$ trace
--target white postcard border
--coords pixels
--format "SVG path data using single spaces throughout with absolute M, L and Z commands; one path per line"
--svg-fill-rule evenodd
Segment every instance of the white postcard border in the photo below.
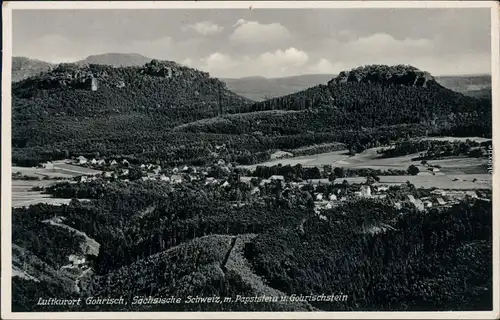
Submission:
M 492 94 L 493 108 L 492 112 L 493 124 L 493 185 L 499 185 L 499 170 L 495 167 L 499 163 L 497 148 L 500 142 L 500 129 L 496 127 L 500 122 L 500 43 L 499 3 L 495 1 L 253 1 L 167 1 L 163 2 L 147 1 L 91 1 L 55 1 L 51 2 L 23 1 L 23 2 L 2 2 L 3 20 L 2 103 L 2 130 L 1 143 L 2 147 L 1 202 L 1 241 L 2 245 L 1 258 L 1 319 L 186 319 L 369 319 L 496 319 L 500 317 L 499 308 L 500 236 L 498 232 L 500 227 L 499 206 L 493 208 L 493 311 L 469 312 L 132 312 L 35 312 L 29 313 L 11 312 L 11 205 L 11 98 L 12 10 L 75 9 L 180 9 L 277 9 L 294 8 L 298 9 L 315 8 L 333 9 L 350 8 L 491 8 L 491 38 Z M 500 188 L 493 188 L 492 195 L 493 204 L 500 202 Z

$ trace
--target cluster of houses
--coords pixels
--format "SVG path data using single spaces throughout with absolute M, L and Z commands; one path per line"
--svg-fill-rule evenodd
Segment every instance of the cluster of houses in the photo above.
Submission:
M 189 166 L 164 170 L 159 165 L 149 164 L 143 164 L 139 166 L 142 172 L 141 180 L 158 180 L 166 183 L 177 184 L 187 181 L 199 181 L 207 185 L 219 186 L 225 188 L 231 187 L 232 183 L 226 178 L 209 177 L 208 172 Z M 388 185 L 377 183 L 370 185 L 363 183 L 363 177 L 349 179 L 362 179 L 358 181 L 353 181 L 349 193 L 337 189 L 335 193 L 330 194 L 318 192 L 314 194 L 315 207 L 319 210 L 330 209 L 342 202 L 351 199 L 362 198 L 383 199 L 387 197 Z M 394 202 L 395 208 L 401 208 L 404 202 L 414 205 L 419 210 L 423 211 L 430 208 L 451 206 L 467 197 L 472 198 L 489 198 L 479 194 L 479 191 L 448 191 L 438 189 L 431 192 L 430 196 L 419 199 L 409 193 L 404 201 Z M 121 161 L 111 160 L 108 165 L 113 171 L 103 171 L 103 177 L 127 180 L 130 173 L 128 160 Z M 254 177 L 242 176 L 238 177 L 238 181 L 252 186 L 251 194 L 259 194 L 262 187 L 280 181 L 285 185 L 285 178 L 281 175 L 274 175 L 266 179 L 262 179 L 257 185 Z M 287 182 L 284 192 L 309 184 L 315 187 L 324 181 L 306 181 L 302 182 Z M 93 159 L 89 160 L 81 156 L 75 160 L 78 165 L 88 164 L 92 166 L 106 166 L 106 161 Z M 225 160 L 219 160 L 216 165 L 229 175 L 231 171 L 230 164 L 226 165 Z M 82 176 L 80 181 L 86 181 L 97 178 Z M 439 168 L 431 167 L 432 172 L 439 172 Z

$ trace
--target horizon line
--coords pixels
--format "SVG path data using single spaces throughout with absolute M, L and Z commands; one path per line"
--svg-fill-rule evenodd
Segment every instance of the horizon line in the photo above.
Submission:
M 167 61 L 171 61 L 176 63 L 180 65 L 184 65 L 181 63 L 173 60 L 169 60 L 149 57 L 137 52 L 105 52 L 103 53 L 99 53 L 91 54 L 83 58 L 75 60 L 69 61 L 64 61 L 54 62 L 31 57 L 24 55 L 12 55 L 11 58 L 24 58 L 38 61 L 46 63 L 55 65 L 64 64 L 70 64 L 79 62 L 84 60 L 90 57 L 104 55 L 110 55 L 114 54 L 121 55 L 133 55 L 140 56 L 144 58 L 152 60 Z M 215 76 L 216 78 L 230 80 L 234 80 L 250 78 L 262 78 L 271 80 L 276 79 L 290 78 L 302 76 L 318 76 L 322 75 L 329 76 L 337 76 L 340 72 L 352 69 L 352 68 L 340 71 L 337 73 L 308 73 L 298 74 L 283 76 L 273 77 L 269 77 L 258 75 L 243 76 L 237 77 L 233 77 Z M 449 74 L 436 74 L 430 73 L 434 77 L 456 77 L 479 76 L 493 76 L 491 71 L 488 73 L 471 73 Z M 204 70 L 189 66 L 185 65 L 186 66 L 193 69 L 205 72 Z M 372 65 L 370 64 L 360 64 L 359 66 Z M 384 64 L 390 66 L 399 64 Z

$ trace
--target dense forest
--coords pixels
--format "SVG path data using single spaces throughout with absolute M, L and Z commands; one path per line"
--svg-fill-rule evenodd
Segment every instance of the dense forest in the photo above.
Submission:
M 317 218 L 311 218 L 304 223 L 303 232 L 284 228 L 259 235 L 247 246 L 247 254 L 251 257 L 257 272 L 266 278 L 272 286 L 289 293 L 305 294 L 334 291 L 348 293 L 352 296 L 347 304 L 333 307 L 326 304 L 316 304 L 319 308 L 330 310 L 336 307 L 345 310 L 403 311 L 408 310 L 485 310 L 491 308 L 491 263 L 484 263 L 491 260 L 491 204 L 479 201 L 473 204 L 461 204 L 444 211 L 432 210 L 426 214 L 409 211 L 399 216 L 391 207 L 360 201 L 338 210 L 322 213 L 328 217 L 326 222 Z M 384 231 L 372 234 L 369 229 L 379 226 L 384 230 L 383 222 L 395 221 Z
M 491 264 L 483 262 L 491 260 L 491 203 L 478 200 L 447 208 L 435 209 L 423 215 L 408 205 L 397 211 L 387 199 L 347 202 L 340 207 L 324 211 L 325 220 L 314 213 L 313 190 L 306 188 L 287 193 L 279 182 L 261 187 L 259 196 L 254 195 L 248 185 L 235 183 L 229 188 L 217 188 L 195 182 L 173 186 L 151 181 L 105 183 L 95 182 L 67 185 L 58 191 L 51 190 L 59 196 L 83 196 L 93 200 L 88 203 L 74 201 L 67 206 L 37 205 L 21 209 L 13 209 L 14 242 L 50 264 L 41 270 L 53 270 L 62 264 L 60 256 L 78 251 L 79 238 L 66 233 L 67 239 L 45 227 L 44 220 L 63 216 L 65 225 L 83 232 L 100 244 L 98 257 L 88 256 L 94 271 L 84 295 L 99 292 L 126 297 L 133 293 L 146 295 L 155 293 L 184 294 L 193 293 L 222 295 L 245 291 L 241 272 L 235 271 L 234 278 L 221 278 L 217 267 L 227 250 L 232 236 L 255 235 L 243 243 L 241 261 L 248 263 L 267 288 L 272 288 L 286 294 L 313 294 L 328 293 L 334 289 L 350 296 L 348 304 L 312 304 L 320 310 L 435 310 L 487 308 L 491 305 Z M 141 274 L 139 285 L 135 269 L 151 270 L 153 276 L 167 264 L 173 268 L 164 282 L 151 282 Z M 195 243 L 176 248 L 193 240 L 221 233 L 225 238 L 206 238 L 211 244 L 199 246 Z M 28 286 L 17 292 L 19 301 L 27 301 L 35 295 Z M 325 186 L 333 192 L 350 186 L 339 184 Z M 181 251 L 182 259 L 171 257 L 171 249 Z M 405 195 L 407 191 L 394 189 L 390 193 Z M 26 281 L 14 277 L 14 284 L 19 286 Z M 117 286 L 106 286 L 107 281 L 113 281 Z M 183 286 L 176 281 L 187 281 Z
M 478 99 L 460 94 L 437 85 L 425 86 L 360 81 L 335 81 L 280 98 L 254 103 L 227 90 L 223 83 L 205 73 L 177 65 L 173 62 L 154 60 L 144 66 L 115 68 L 101 65 L 60 65 L 50 71 L 13 84 L 13 161 L 19 165 L 34 165 L 41 161 L 66 158 L 73 155 L 89 155 L 98 153 L 102 157 L 121 157 L 134 158 L 138 161 L 161 162 L 171 165 L 180 163 L 205 164 L 211 163 L 215 145 L 227 144 L 226 154 L 217 156 L 229 161 L 244 164 L 252 164 L 267 160 L 275 150 L 291 150 L 324 143 L 345 143 L 354 153 L 406 137 L 430 135 L 476 136 L 491 137 L 491 99 Z M 409 74 L 415 74 L 414 68 L 409 67 Z M 426 82 L 435 81 L 425 75 Z
M 464 156 L 477 158 L 486 157 L 489 155 L 487 150 L 491 150 L 492 144 L 491 140 L 479 143 L 479 142 L 467 139 L 466 141 L 449 141 L 427 140 L 407 140 L 398 142 L 390 148 L 380 150 L 379 153 L 384 157 L 397 157 L 417 153 L 421 155 L 413 160 L 432 160 L 454 156 Z

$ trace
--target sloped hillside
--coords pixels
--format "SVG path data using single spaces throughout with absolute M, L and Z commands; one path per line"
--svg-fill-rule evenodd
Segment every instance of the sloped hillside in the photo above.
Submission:
M 14 84 L 12 90 L 14 98 L 14 116 L 31 118 L 49 116 L 86 116 L 90 117 L 111 114 L 137 112 L 152 112 L 173 116 L 177 111 L 179 120 L 192 114 L 192 118 L 210 116 L 217 112 L 219 107 L 219 94 L 225 110 L 234 108 L 240 104 L 245 104 L 247 100 L 229 91 L 221 81 L 211 77 L 207 73 L 188 68 L 169 61 L 153 60 L 141 67 L 132 67 L 114 68 L 109 66 L 97 65 L 80 66 L 69 64 L 61 64 L 49 72 L 25 80 Z
M 158 139 L 169 132 L 172 127 L 184 123 L 211 117 L 220 113 L 236 112 L 240 107 L 248 104 L 249 100 L 230 92 L 220 80 L 210 77 L 207 73 L 181 66 L 173 62 L 154 60 L 140 67 L 116 67 L 97 65 L 80 66 L 69 64 L 63 64 L 46 73 L 13 84 L 13 111 L 12 136 L 14 161 L 23 164 L 64 157 L 67 153 L 80 152 L 89 153 L 97 149 L 103 156 L 134 155 L 160 151 L 166 144 Z M 151 160 L 152 155 L 146 155 L 151 161 L 156 161 L 159 156 L 153 155 L 155 160 Z M 186 157 L 180 154 L 173 157 L 178 159 Z M 175 147 L 186 148 L 186 143 Z M 158 141 L 153 146 L 150 141 Z
M 95 296 L 123 296 L 133 302 L 135 297 L 141 298 L 156 297 L 168 297 L 173 296 L 179 298 L 184 302 L 196 297 L 220 297 L 219 301 L 205 302 L 196 302 L 177 304 L 160 304 L 132 305 L 133 310 L 144 311 L 230 311 L 247 310 L 276 311 L 306 311 L 312 307 L 305 303 L 257 303 L 245 304 L 241 301 L 237 301 L 237 295 L 246 297 L 261 296 L 284 296 L 282 292 L 267 287 L 258 276 L 254 275 L 249 264 L 241 253 L 243 245 L 255 236 L 249 235 L 236 236 L 220 235 L 211 235 L 196 239 L 138 261 L 128 266 L 115 270 L 104 276 L 94 278 L 93 291 L 88 294 Z M 129 306 L 117 306 L 115 310 L 131 310 Z M 226 297 L 232 298 L 232 302 L 223 302 Z
M 442 134 L 491 136 L 491 101 L 487 99 L 479 99 L 468 97 L 445 88 L 438 84 L 431 75 L 409 66 L 398 66 L 392 67 L 375 65 L 364 67 L 341 73 L 325 85 L 319 85 L 294 94 L 248 105 L 239 116 L 222 117 L 190 123 L 177 128 L 182 131 L 194 132 L 248 133 L 259 132 L 285 134 L 301 134 L 311 132 L 333 133 L 339 137 L 335 140 L 351 144 L 361 144 L 367 146 L 377 141 L 365 141 L 364 134 L 354 139 L 349 139 L 361 132 L 373 132 L 383 128 L 386 132 L 396 130 L 404 136 L 418 134 Z M 386 142 L 389 137 L 385 136 L 379 143 Z M 256 121 L 250 121 L 256 117 Z
M 86 283 L 93 272 L 90 262 L 95 259 L 99 253 L 100 244 L 82 232 L 63 223 L 66 217 L 57 217 L 54 212 L 49 213 L 42 210 L 34 210 L 32 215 L 25 215 L 23 210 L 14 209 L 12 223 L 13 242 L 12 249 L 13 308 L 20 311 L 32 311 L 35 304 L 40 297 L 64 297 L 68 299 L 77 298 L 84 290 Z
M 22 57 L 12 57 L 12 82 L 17 82 L 25 79 L 30 77 L 38 75 L 43 72 L 46 72 L 55 67 L 55 65 L 44 61 Z
M 319 85 L 297 93 L 261 102 L 253 103 L 227 90 L 219 80 L 211 78 L 207 74 L 169 62 L 153 61 L 141 67 L 117 68 L 93 65 L 81 67 L 63 65 L 41 77 L 32 78 L 15 84 L 13 119 L 13 160 L 20 165 L 35 165 L 41 161 L 66 158 L 72 155 L 93 155 L 98 152 L 102 157 L 125 157 L 135 161 L 159 161 L 164 165 L 176 165 L 180 163 L 205 164 L 213 162 L 214 145 L 228 144 L 227 154 L 219 155 L 227 161 L 250 164 L 269 159 L 274 150 L 302 148 L 311 144 L 342 142 L 357 151 L 409 136 L 436 135 L 469 136 L 491 136 L 491 100 L 468 97 L 442 87 L 429 74 L 407 66 L 370 66 L 343 73 L 324 85 Z M 219 87 L 221 94 L 219 110 Z
M 298 294 L 339 292 L 350 295 L 348 301 L 340 304 L 318 302 L 312 305 L 323 310 L 348 311 L 405 311 L 488 310 L 492 305 L 491 264 L 483 261 L 491 261 L 491 220 L 492 208 L 490 203 L 479 200 L 472 204 L 459 204 L 443 211 L 434 209 L 424 214 L 405 209 L 405 214 L 401 214 L 390 205 L 363 201 L 355 202 L 322 212 L 326 219 L 312 217 L 303 223 L 302 230 L 282 228 L 278 231 L 266 232 L 258 235 L 246 247 L 246 254 L 258 274 L 268 281 L 269 285 L 286 293 L 292 292 Z

